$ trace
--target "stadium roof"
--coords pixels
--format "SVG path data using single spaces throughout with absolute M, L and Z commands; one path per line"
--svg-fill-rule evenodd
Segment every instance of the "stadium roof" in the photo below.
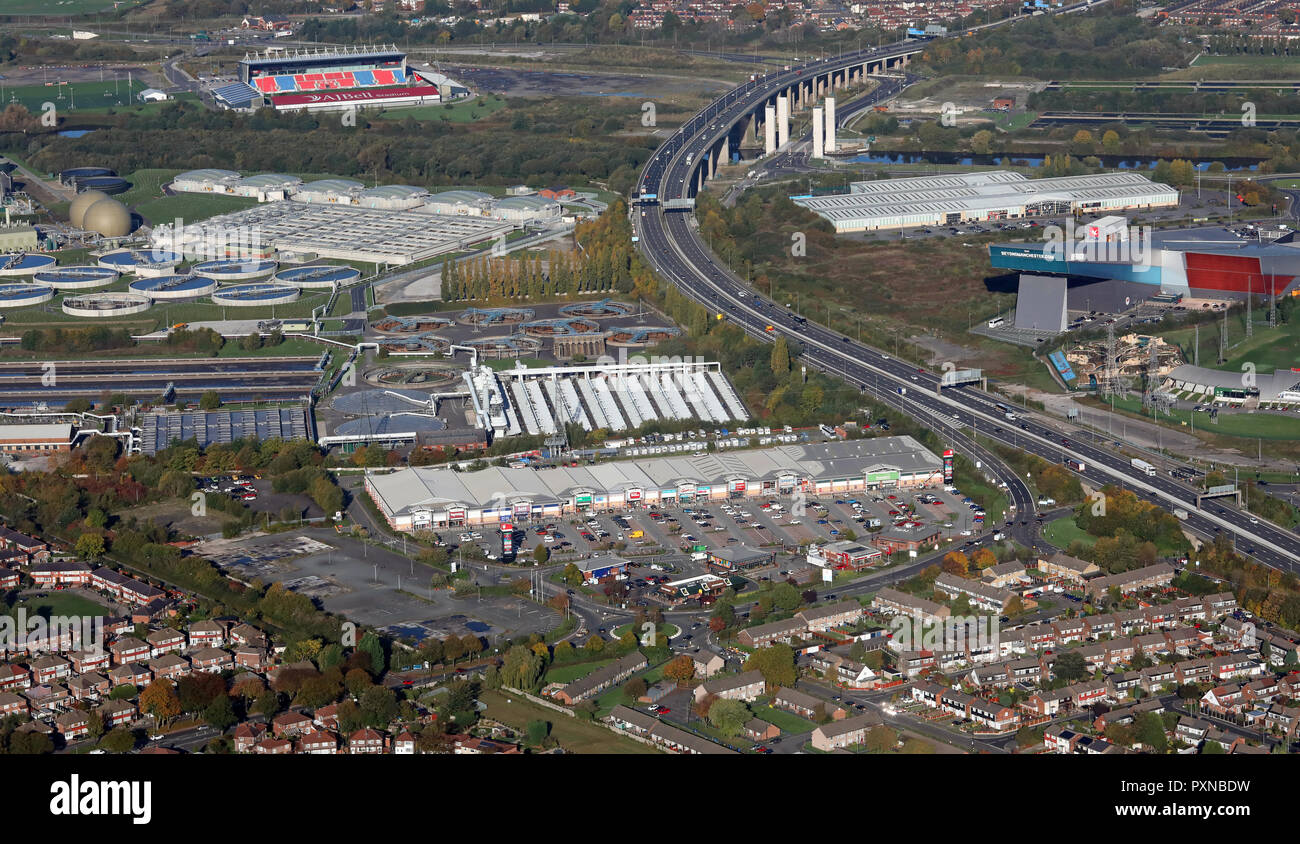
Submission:
M 370 485 L 389 514 L 399 514 L 417 509 L 497 506 L 504 496 L 506 501 L 562 501 L 581 493 L 600 493 L 678 486 L 682 484 L 725 484 L 733 480 L 778 479 L 782 477 L 830 480 L 862 477 L 866 472 L 890 469 L 908 473 L 934 471 L 942 467 L 941 460 L 908 435 L 708 454 L 605 463 L 582 467 L 563 467 L 543 469 L 494 467 L 474 472 L 457 472 L 446 468 L 424 467 L 406 469 L 388 475 L 371 477 Z
M 250 67 L 269 66 L 299 61 L 362 60 L 385 58 L 405 59 L 405 54 L 394 45 L 372 47 L 307 49 L 290 51 L 284 50 L 269 50 L 265 53 L 245 56 L 241 63 Z
M 184 172 L 175 177 L 175 180 L 206 182 L 222 182 L 239 178 L 239 174 L 234 171 L 211 168 L 204 168 Z
M 257 90 L 242 82 L 236 82 L 217 87 L 212 89 L 213 96 L 231 108 L 247 108 L 251 102 L 261 100 L 261 95 Z

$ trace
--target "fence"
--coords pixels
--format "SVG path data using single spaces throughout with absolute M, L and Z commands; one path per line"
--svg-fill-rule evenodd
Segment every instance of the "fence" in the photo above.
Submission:
M 571 717 L 576 717 L 574 711 L 526 692 L 510 687 L 502 685 L 502 690 L 518 695 L 536 704 L 561 713 Z

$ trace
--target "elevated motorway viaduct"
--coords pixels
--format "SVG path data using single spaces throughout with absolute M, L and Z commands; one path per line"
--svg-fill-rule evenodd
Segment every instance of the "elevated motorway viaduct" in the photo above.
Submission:
M 984 464 L 985 472 L 1006 486 L 1017 519 L 1029 519 L 1035 509 L 1025 482 L 966 433 L 973 428 L 990 440 L 1057 462 L 1070 459 L 1084 463 L 1085 469 L 1077 474 L 1092 485 L 1117 483 L 1170 510 L 1180 508 L 1188 510 L 1187 527 L 1208 538 L 1223 531 L 1238 543 L 1238 548 L 1269 566 L 1300 573 L 1300 536 L 1237 509 L 1212 502 L 1197 508 L 1197 490 L 1165 475 L 1150 476 L 1130 466 L 1128 459 L 1099 441 L 1080 442 L 1065 435 L 1050 422 L 1028 415 L 1010 422 L 994 397 L 973 387 L 940 387 L 938 377 L 811 322 L 758 295 L 715 259 L 695 230 L 689 210 L 696 192 L 716 170 L 716 160 L 729 150 L 737 127 L 753 120 L 778 96 L 791 96 L 791 91 L 833 91 L 837 79 L 856 79 L 852 74 L 897 68 L 925 47 L 919 42 L 904 43 L 828 58 L 753 79 L 717 99 L 674 134 L 648 163 L 638 185 L 632 219 L 640 251 L 650 264 L 691 298 L 736 323 L 753 336 L 768 340 L 781 333 L 802 346 L 804 363 L 840 377 L 883 402 L 922 421 L 961 452 Z

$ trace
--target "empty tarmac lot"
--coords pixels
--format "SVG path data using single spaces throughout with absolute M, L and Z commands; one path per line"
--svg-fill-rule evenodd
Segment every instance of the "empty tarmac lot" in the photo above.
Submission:
M 559 622 L 555 613 L 528 601 L 511 597 L 458 598 L 449 590 L 430 590 L 428 581 L 430 570 L 401 555 L 325 529 L 311 528 L 294 535 L 278 534 L 239 538 L 236 546 L 210 542 L 196 548 L 196 552 L 221 549 L 230 553 L 213 560 L 235 562 L 238 557 L 254 559 L 255 576 L 266 582 L 289 582 L 320 602 L 325 609 L 360 623 L 377 627 L 422 626 L 436 630 L 456 624 L 450 617 L 463 616 L 483 623 L 486 629 L 474 631 L 491 639 L 548 630 Z M 303 555 L 284 556 L 299 536 L 311 541 Z M 242 574 L 232 569 L 236 577 L 248 576 L 252 569 Z M 488 575 L 485 582 L 496 582 Z

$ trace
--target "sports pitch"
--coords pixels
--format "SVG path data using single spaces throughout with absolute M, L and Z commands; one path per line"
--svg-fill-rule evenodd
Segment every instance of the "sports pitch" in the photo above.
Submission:
M 6 0 L 0 8 L 0 18 L 8 15 L 23 16 L 63 17 L 98 13 L 140 4 L 141 0 Z
M 0 108 L 17 102 L 36 115 L 45 110 L 45 103 L 53 103 L 56 112 L 86 111 L 129 106 L 135 104 L 134 95 L 148 87 L 138 79 L 129 80 L 124 72 L 121 79 L 115 80 L 106 72 L 104 81 L 69 82 L 63 83 L 52 72 L 46 84 L 27 84 L 19 86 L 11 86 L 4 80 L 0 80 Z

